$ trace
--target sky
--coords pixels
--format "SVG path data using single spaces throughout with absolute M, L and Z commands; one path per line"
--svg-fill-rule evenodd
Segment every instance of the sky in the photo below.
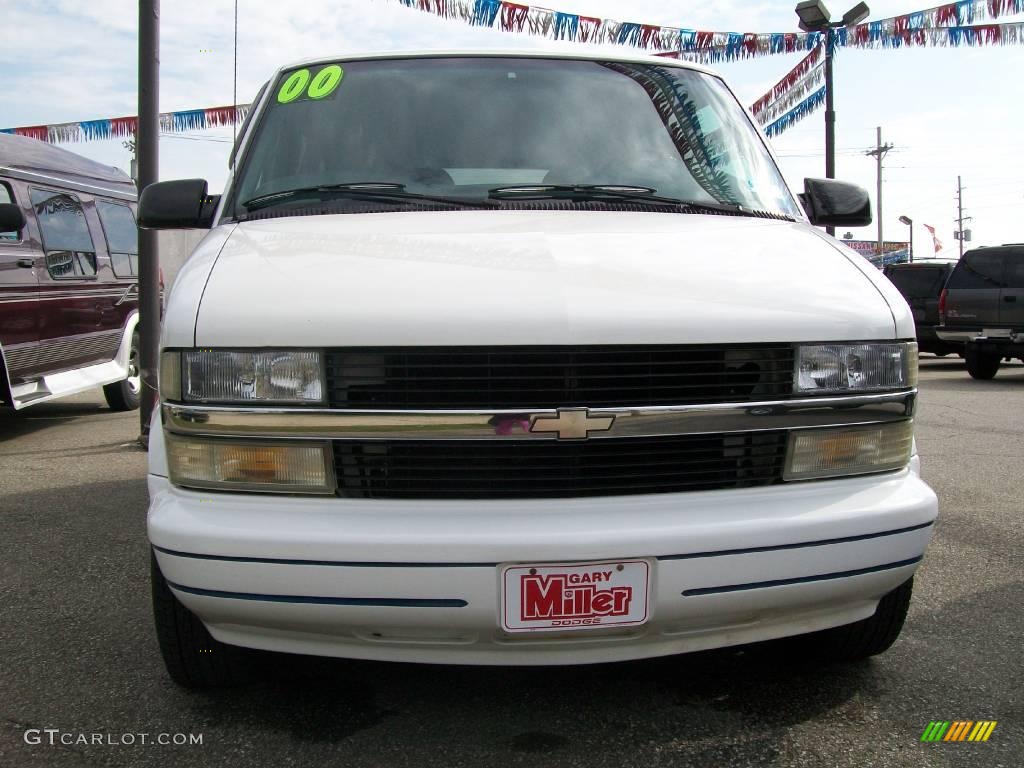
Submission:
M 875 200 L 876 161 L 864 153 L 876 144 L 876 126 L 894 147 L 884 160 L 882 221 L 886 240 L 906 240 L 909 228 L 898 217 L 913 219 L 916 258 L 932 256 L 931 237 L 921 224 L 933 225 L 948 254 L 954 253 L 957 175 L 963 178 L 965 215 L 971 215 L 972 246 L 1024 241 L 1024 45 L 1001 47 L 840 51 L 834 66 L 837 119 L 837 177 L 867 187 Z M 137 3 L 129 0 L 1 0 L 6 34 L 0 53 L 5 95 L 0 101 L 0 127 L 46 124 L 137 114 Z M 406 8 L 393 0 L 304 0 L 300 3 L 238 0 L 238 102 L 247 103 L 279 66 L 304 58 L 389 50 L 500 49 L 595 50 L 595 46 L 551 41 L 470 26 Z M 232 104 L 233 90 L 234 3 L 230 0 L 162 0 L 161 5 L 161 112 Z M 663 0 L 545 0 L 544 7 L 618 20 L 721 31 L 796 32 L 795 0 L 718 0 L 711 2 Z M 203 177 L 217 193 L 225 182 L 233 130 L 229 127 L 160 138 L 160 179 Z M 820 110 L 772 141 L 783 173 L 795 191 L 802 191 L 804 177 L 824 177 L 824 110 Z M 796 53 L 715 65 L 745 104 L 753 103 L 800 60 Z M 63 145 L 94 160 L 128 169 L 131 154 L 116 140 Z M 879 19 L 936 6 L 938 0 L 872 0 L 870 19 Z M 876 224 L 851 231 L 857 239 L 875 240 Z M 832 1 L 837 16 L 847 4 Z M 1022 16 L 999 21 L 1024 21 Z

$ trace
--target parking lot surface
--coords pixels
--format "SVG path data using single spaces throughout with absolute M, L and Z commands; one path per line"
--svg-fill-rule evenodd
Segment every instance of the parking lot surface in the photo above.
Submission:
M 0 766 L 177 766 L 224 765 L 267 766 L 726 766 L 1019 766 L 1024 764 L 1024 558 L 1021 554 L 1024 476 L 1024 365 L 1006 366 L 992 382 L 973 381 L 957 358 L 922 358 L 917 435 L 926 478 L 940 497 L 940 521 L 918 578 L 907 626 L 893 650 L 864 663 L 823 667 L 780 658 L 763 648 L 751 647 L 609 666 L 525 669 L 418 666 L 267 656 L 261 681 L 245 688 L 198 694 L 180 690 L 166 678 L 151 625 L 145 523 L 145 454 L 137 447 L 138 416 L 107 411 L 100 392 L 0 415 L 0 702 L 3 709 Z M 998 724 L 987 743 L 920 743 L 920 735 L 931 720 L 997 720 Z M 146 741 L 200 736 L 202 744 L 142 744 Z

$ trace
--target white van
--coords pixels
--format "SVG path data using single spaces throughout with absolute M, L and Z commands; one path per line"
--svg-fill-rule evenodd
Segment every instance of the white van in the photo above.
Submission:
M 861 226 L 871 221 L 867 193 L 836 181 L 808 180 L 801 204 L 784 181 L 762 135 L 721 78 L 699 66 L 648 58 L 540 54 L 431 53 L 330 58 L 283 67 L 264 88 L 243 131 L 223 198 L 210 199 L 202 180 L 169 181 L 146 188 L 140 200 L 140 224 L 151 228 L 210 227 L 169 293 L 162 339 L 159 413 L 150 450 L 149 488 L 154 608 L 161 649 L 173 680 L 194 688 L 233 681 L 246 648 L 405 662 L 550 665 L 635 659 L 798 635 L 821 655 L 849 660 L 885 651 L 900 631 L 937 511 L 936 495 L 921 481 L 912 432 L 918 370 L 913 318 L 903 298 L 878 270 L 813 225 Z

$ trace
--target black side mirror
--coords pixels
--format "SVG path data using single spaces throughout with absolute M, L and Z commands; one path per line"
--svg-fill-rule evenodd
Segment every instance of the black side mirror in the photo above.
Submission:
M 207 182 L 202 179 L 184 179 L 151 184 L 144 189 L 140 197 L 138 207 L 138 223 L 140 227 L 150 229 L 202 229 L 211 227 L 212 218 L 216 205 L 212 203 L 220 197 L 207 195 Z
M 856 185 L 828 179 L 809 179 L 805 180 L 805 192 L 800 197 L 811 223 L 817 226 L 848 227 L 868 226 L 872 221 L 870 198 L 866 190 Z
M 19 232 L 24 228 L 26 223 L 23 212 L 18 205 L 10 203 L 0 204 L 0 232 Z

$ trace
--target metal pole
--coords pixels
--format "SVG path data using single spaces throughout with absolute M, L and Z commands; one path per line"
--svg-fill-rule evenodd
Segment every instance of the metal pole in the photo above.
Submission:
M 235 0 L 234 7 L 234 34 L 233 57 L 233 92 L 232 115 L 233 139 L 233 147 L 237 140 L 237 108 L 238 104 L 237 93 L 237 73 L 238 31 L 238 0 Z
M 138 101 L 137 151 L 138 169 L 137 187 L 140 194 L 148 185 L 157 181 L 159 176 L 159 0 L 139 0 Z M 140 425 L 140 442 L 148 446 L 151 416 L 156 405 L 160 314 L 159 263 L 157 232 L 151 230 L 139 229 L 139 289 L 140 321 L 139 330 L 141 381 Z
M 913 264 L 913 239 L 914 233 L 912 220 L 909 226 L 910 231 L 909 240 L 909 244 L 908 261 Z
M 959 258 L 962 259 L 964 251 L 963 228 L 963 216 L 962 193 L 963 192 L 961 176 L 958 175 L 958 193 L 957 197 L 958 207 L 958 230 L 959 252 Z
M 825 144 L 826 164 L 826 178 L 835 179 L 835 128 L 836 116 L 834 108 L 833 48 L 833 28 L 826 28 L 825 56 L 824 63 L 825 72 L 826 102 L 825 120 L 826 128 Z M 825 228 L 829 235 L 835 236 L 835 228 L 830 226 Z
M 877 251 L 880 256 L 884 256 L 883 223 L 882 188 L 882 160 L 883 156 L 881 136 L 881 127 L 877 127 L 877 144 L 876 148 L 877 154 L 877 229 Z
M 835 127 L 836 117 L 834 107 L 834 84 L 832 46 L 833 29 L 826 29 L 827 37 L 825 55 L 826 107 L 825 117 L 826 129 L 825 145 L 826 157 L 826 178 L 835 179 Z
M 876 148 L 865 152 L 866 155 L 875 157 L 877 161 L 877 173 L 876 171 L 877 185 L 876 210 L 877 222 L 878 238 L 876 247 L 878 255 L 882 257 L 884 247 L 883 232 L 882 179 L 883 159 L 885 154 L 894 147 L 891 143 L 883 145 L 881 139 L 881 127 L 877 127 L 877 141 Z

